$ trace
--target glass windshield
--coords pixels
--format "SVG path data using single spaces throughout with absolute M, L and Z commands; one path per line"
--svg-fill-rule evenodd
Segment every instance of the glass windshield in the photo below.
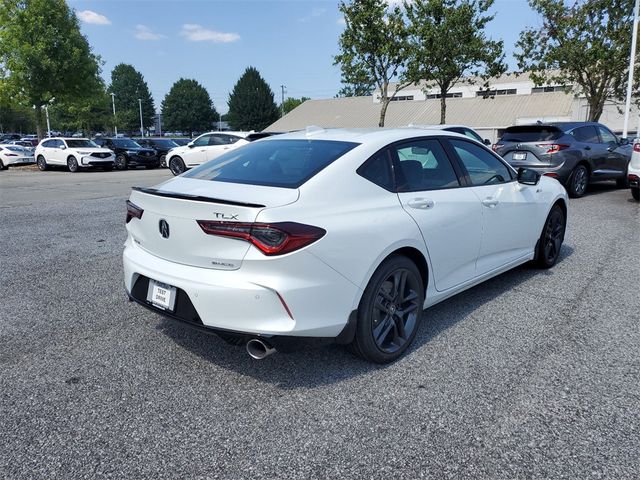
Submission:
M 65 141 L 69 149 L 70 148 L 99 148 L 97 144 L 90 140 L 84 139 L 67 139 Z
M 506 130 L 501 139 L 502 142 L 520 142 L 524 143 L 528 142 L 549 141 L 558 139 L 564 133 L 556 127 L 551 126 L 535 125 L 531 125 L 529 126 L 522 126 L 510 127 Z
M 115 139 L 114 138 L 113 143 L 116 148 L 142 148 L 139 144 L 134 141 L 130 139 Z
M 184 177 L 224 182 L 293 188 L 297 188 L 337 159 L 358 145 L 357 143 L 320 140 L 274 140 L 248 144 L 218 157 L 184 174 Z

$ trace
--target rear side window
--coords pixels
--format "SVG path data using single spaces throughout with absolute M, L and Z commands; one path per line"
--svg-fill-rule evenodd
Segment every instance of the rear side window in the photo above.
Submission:
M 600 143 L 599 137 L 595 127 L 591 126 L 585 126 L 574 129 L 570 134 L 578 141 L 585 143 Z
M 509 168 L 487 150 L 475 144 L 465 141 L 455 140 L 451 139 L 450 142 L 468 173 L 472 183 L 475 186 L 497 184 L 509 182 L 513 179 Z
M 551 141 L 560 138 L 564 133 L 556 127 L 540 125 L 530 125 L 528 126 L 519 126 L 507 128 L 501 139 L 501 142 L 513 142 L 522 143 L 544 141 Z
M 451 188 L 460 186 L 458 178 L 440 142 L 434 139 L 427 140 L 417 140 L 395 146 L 391 149 L 396 153 L 398 164 L 396 179 L 399 191 L 418 191 Z
M 251 143 L 226 153 L 184 174 L 183 177 L 223 182 L 293 188 L 297 188 L 330 164 L 358 145 L 358 143 L 322 140 L 275 140 Z
M 387 190 L 392 191 L 394 190 L 394 185 L 390 162 L 387 150 L 383 150 L 375 155 L 362 165 L 357 171 L 358 174 L 377 185 Z

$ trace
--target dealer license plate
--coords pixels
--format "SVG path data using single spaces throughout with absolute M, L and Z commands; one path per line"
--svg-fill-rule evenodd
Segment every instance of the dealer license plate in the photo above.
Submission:
M 513 160 L 517 161 L 521 161 L 526 159 L 527 155 L 526 152 L 517 152 L 512 154 L 514 155 L 512 156 Z
M 150 279 L 149 284 L 147 298 L 154 306 L 173 312 L 175 304 L 177 291 L 175 287 Z

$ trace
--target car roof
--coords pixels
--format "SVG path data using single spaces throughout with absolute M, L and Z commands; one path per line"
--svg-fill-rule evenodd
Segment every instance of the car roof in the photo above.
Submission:
M 507 128 L 507 130 L 512 128 L 537 126 L 542 127 L 554 127 L 564 131 L 572 130 L 579 127 L 588 126 L 602 126 L 602 124 L 595 122 L 590 122 L 584 121 L 580 122 L 572 121 L 574 122 L 566 121 L 564 122 L 549 122 L 537 123 L 518 125 L 513 125 Z
M 340 128 L 330 129 L 326 129 L 319 127 L 307 127 L 307 129 L 264 138 L 260 141 L 274 141 L 286 139 L 329 140 L 361 143 L 378 142 L 382 141 L 391 142 L 418 137 L 431 136 L 449 136 L 458 138 L 462 137 L 467 138 L 460 134 L 439 129 L 407 128 L 360 128 L 346 129 Z

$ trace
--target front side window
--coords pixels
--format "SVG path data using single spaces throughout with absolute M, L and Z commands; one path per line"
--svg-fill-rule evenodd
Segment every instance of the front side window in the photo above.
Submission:
M 42 143 L 42 147 L 47 148 L 54 148 L 55 144 L 55 140 L 47 140 Z
M 184 177 L 213 181 L 292 188 L 297 188 L 330 164 L 358 145 L 357 143 L 325 140 L 274 140 L 251 143 L 230 151 L 183 174 Z
M 617 144 L 618 142 L 617 138 L 607 129 L 600 126 L 598 128 L 600 135 L 602 139 L 602 143 L 610 143 L 612 142 Z
M 435 139 L 427 139 L 423 140 L 416 140 L 398 145 L 392 148 L 397 160 L 396 180 L 399 191 L 417 191 L 450 188 L 460 186 L 458 178 L 448 157 L 439 141 Z
M 211 135 L 204 135 L 200 137 L 193 141 L 193 146 L 198 147 L 207 146 L 211 144 L 210 139 Z
M 469 175 L 471 181 L 474 186 L 505 183 L 512 181 L 512 176 L 508 167 L 492 154 L 484 148 L 472 143 L 466 141 L 450 139 L 449 141 L 466 169 Z

